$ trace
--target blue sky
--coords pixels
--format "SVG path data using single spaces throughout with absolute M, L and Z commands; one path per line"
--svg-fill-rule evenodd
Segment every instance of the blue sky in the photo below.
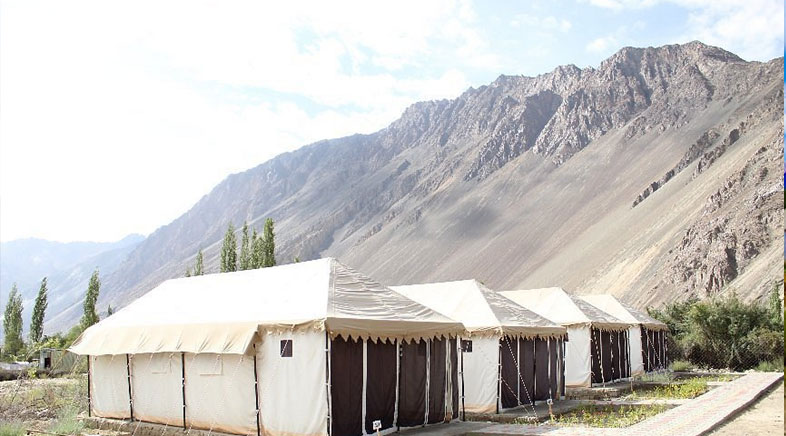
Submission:
M 0 241 L 32 236 L 58 240 L 115 240 L 130 232 L 147 233 L 179 216 L 229 173 L 242 171 L 284 152 L 320 139 L 378 130 L 397 118 L 407 106 L 419 100 L 453 98 L 469 87 L 487 84 L 501 74 L 537 75 L 563 64 L 594 66 L 623 46 L 654 46 L 698 40 L 728 49 L 746 59 L 763 61 L 782 55 L 783 39 L 783 1 L 675 0 L 494 1 L 302 2 L 293 2 L 111 1 L 0 0 Z

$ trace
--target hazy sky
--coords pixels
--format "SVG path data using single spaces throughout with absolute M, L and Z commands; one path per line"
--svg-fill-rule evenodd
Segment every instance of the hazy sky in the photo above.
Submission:
M 766 60 L 783 55 L 783 0 L 679 0 L 506 1 L 285 2 L 183 1 L 0 1 L 0 241 L 32 236 L 56 240 L 116 240 L 131 232 L 147 234 L 178 217 L 229 174 L 253 167 L 278 154 L 320 139 L 378 130 L 397 118 L 408 105 L 419 100 L 456 97 L 468 87 L 486 84 L 501 74 L 537 75 L 564 63 L 592 67 L 623 46 L 653 46 L 699 40 L 731 50 L 747 60 Z

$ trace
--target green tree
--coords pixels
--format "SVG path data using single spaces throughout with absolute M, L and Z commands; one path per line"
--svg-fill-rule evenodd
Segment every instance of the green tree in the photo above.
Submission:
M 254 228 L 251 240 L 251 268 L 256 269 L 261 268 L 263 264 L 264 254 L 264 241 L 260 234 L 259 236 Z
M 239 270 L 247 270 L 252 268 L 251 261 L 251 248 L 249 236 L 248 224 L 244 221 L 242 230 L 240 255 L 239 262 Z
M 42 280 L 38 294 L 35 300 L 31 321 L 30 330 L 30 341 L 34 343 L 40 342 L 43 336 L 43 324 L 48 303 L 47 298 L 47 279 L 45 276 Z
M 83 315 L 80 323 L 83 329 L 86 329 L 99 321 L 99 317 L 96 311 L 96 303 L 99 296 L 100 287 L 99 271 L 97 267 L 90 279 L 83 305 Z
M 237 270 L 237 245 L 234 225 L 230 222 L 226 231 L 221 251 L 221 259 L 220 272 L 233 272 Z
M 275 244 L 274 223 L 271 218 L 267 218 L 264 225 L 263 234 L 264 245 L 263 254 L 262 267 L 270 267 L 276 265 L 275 254 Z
M 23 323 L 22 318 L 23 305 L 21 296 L 17 288 L 16 282 L 14 283 L 10 292 L 7 304 L 5 308 L 3 323 L 4 333 L 4 352 L 6 356 L 15 356 L 23 349 L 24 345 L 22 334 Z
M 201 249 L 200 249 L 197 254 L 195 264 L 193 271 L 193 275 L 196 276 L 200 276 L 204 274 L 204 266 L 203 253 Z

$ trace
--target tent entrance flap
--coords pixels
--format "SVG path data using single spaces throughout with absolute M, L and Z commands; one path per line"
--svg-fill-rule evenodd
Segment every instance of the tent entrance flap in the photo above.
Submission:
M 394 419 L 396 402 L 397 362 L 397 347 L 395 343 L 389 340 L 381 341 L 367 341 L 367 366 L 366 370 L 367 378 L 365 429 L 367 434 L 374 434 L 373 421 L 380 420 L 382 425 L 381 431 L 394 426 Z
M 362 422 L 363 368 L 363 341 L 344 340 L 343 338 L 333 338 L 331 346 L 331 356 L 330 365 L 331 371 L 332 435 L 351 436 L 363 434 Z
M 519 338 L 519 356 L 520 374 L 521 376 L 519 381 L 520 385 L 519 390 L 520 400 L 521 404 L 534 404 L 535 366 L 535 347 L 534 340 L 530 339 L 525 339 Z
M 400 370 L 398 423 L 400 427 L 422 426 L 425 422 L 426 404 L 426 350 L 427 344 L 423 339 L 416 342 L 402 343 L 400 359 Z
M 505 335 L 500 341 L 501 369 L 501 387 L 500 400 L 502 409 L 512 408 L 518 406 L 518 384 L 519 384 L 516 352 L 518 344 L 515 339 Z
M 549 399 L 549 391 L 550 387 L 549 376 L 549 364 L 548 345 L 547 340 L 538 337 L 535 341 L 535 391 L 534 400 L 541 401 Z
M 429 341 L 430 351 L 430 356 L 429 363 L 430 367 L 429 386 L 429 404 L 428 423 L 431 424 L 445 421 L 446 411 L 447 372 L 446 369 L 446 347 L 444 339 L 432 339 Z

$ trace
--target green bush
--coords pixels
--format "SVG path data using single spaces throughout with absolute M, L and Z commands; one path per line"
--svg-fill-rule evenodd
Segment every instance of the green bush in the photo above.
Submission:
M 51 426 L 49 430 L 52 433 L 60 435 L 79 435 L 85 427 L 84 423 L 77 416 L 79 411 L 77 407 L 71 406 L 66 406 L 59 411 L 58 417 Z
M 783 320 L 776 287 L 767 304 L 741 302 L 733 292 L 728 297 L 719 297 L 701 301 L 694 299 L 669 304 L 659 310 L 649 310 L 650 314 L 668 325 L 671 332 L 667 343 L 670 361 L 686 361 L 696 367 L 741 370 L 755 368 L 761 362 L 770 362 L 777 359 L 783 359 L 784 353 Z
M 17 422 L 5 422 L 7 423 L 0 422 L 0 436 L 22 436 L 26 434 L 25 428 L 23 427 L 21 423 Z
M 694 365 L 690 361 L 684 360 L 676 360 L 671 363 L 670 368 L 671 370 L 676 372 L 689 371 L 693 369 Z

